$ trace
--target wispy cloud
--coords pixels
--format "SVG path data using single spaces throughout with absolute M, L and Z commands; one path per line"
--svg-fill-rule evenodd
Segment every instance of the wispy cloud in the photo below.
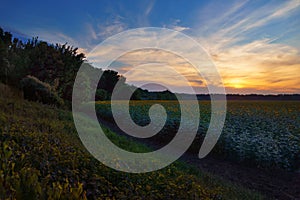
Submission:
M 185 26 L 180 25 L 181 21 L 180 19 L 176 19 L 175 21 L 174 19 L 172 23 L 168 25 L 164 25 L 163 27 L 168 28 L 181 32 L 187 30 L 191 29 L 190 28 Z
M 255 37 L 262 28 L 281 20 L 286 19 L 291 16 L 297 11 L 299 11 L 300 4 L 299 0 L 291 1 L 283 1 L 276 4 L 268 3 L 256 9 L 249 10 L 246 5 L 252 2 L 235 3 L 232 7 L 217 18 L 208 21 L 206 25 L 202 25 L 195 37 L 204 48 L 210 53 L 222 76 L 225 85 L 229 92 L 241 92 L 252 93 L 271 92 L 282 93 L 287 92 L 296 93 L 300 92 L 300 80 L 299 76 L 300 62 L 300 49 L 287 44 L 281 43 L 277 40 L 290 30 L 284 30 L 280 31 L 280 35 L 260 38 Z
M 280 5 L 272 11 L 275 11 L 271 14 L 270 14 L 264 18 L 261 19 L 256 21 L 256 22 L 249 24 L 245 27 L 245 31 L 251 29 L 255 28 L 260 27 L 273 20 L 282 17 L 286 17 L 284 16 L 289 15 L 300 6 L 300 1 L 298 0 L 293 0 L 289 1 L 286 1 L 284 5 Z
M 131 13 L 127 15 L 127 18 L 130 18 L 132 23 L 134 27 L 146 27 L 151 25 L 149 21 L 149 16 L 150 16 L 154 6 L 156 2 L 154 1 L 156 0 L 152 0 L 148 1 L 140 1 L 138 5 L 139 9 L 140 10 L 135 12 L 137 13 Z
M 97 34 L 94 28 L 93 29 L 93 25 L 91 23 L 87 23 L 86 25 L 88 33 L 89 33 L 89 38 L 90 36 L 93 40 L 97 40 L 98 38 Z
M 300 53 L 297 48 L 284 44 L 276 43 L 274 38 L 266 38 L 264 39 L 256 40 L 243 44 L 232 44 L 225 48 L 223 47 L 210 52 L 213 59 L 223 79 L 223 82 L 229 93 L 264 93 L 268 92 L 283 93 L 287 92 L 296 93 L 300 92 L 300 85 L 298 72 L 300 68 Z M 184 84 L 176 77 L 184 76 L 198 92 L 205 91 L 206 81 L 200 76 L 198 71 L 186 60 L 179 56 L 170 52 L 154 50 L 154 49 L 143 50 L 130 52 L 117 59 L 118 63 L 123 63 L 123 67 L 118 64 L 117 70 L 124 74 L 138 66 L 149 63 L 159 63 L 165 66 L 172 66 L 174 70 L 179 74 L 170 73 L 165 67 L 155 68 L 148 67 L 148 71 L 139 70 L 127 75 L 129 83 L 140 83 L 144 80 L 161 80 L 164 84 L 176 86 L 180 92 L 186 89 Z M 199 53 L 189 49 L 189 44 L 174 35 L 160 35 L 150 34 L 143 38 L 135 37 L 140 34 L 130 35 L 126 41 L 122 41 L 126 47 L 134 47 L 140 44 L 147 44 L 156 43 L 163 46 L 165 45 L 173 49 L 186 48 L 186 52 L 192 57 L 199 57 Z M 93 57 L 111 55 L 112 47 L 109 46 L 101 51 L 95 51 Z M 206 73 L 207 69 L 200 66 L 200 71 Z M 206 45 L 216 45 L 213 43 L 206 43 Z M 214 83 L 214 86 L 219 86 L 219 83 Z
M 153 6 L 154 6 L 155 2 L 154 0 L 151 0 L 146 8 L 145 13 L 146 16 L 148 16 L 152 10 Z
M 99 25 L 98 24 L 99 30 L 97 36 L 101 38 L 102 39 L 113 35 L 119 33 L 123 31 L 127 28 L 127 25 L 124 23 L 120 21 L 116 21 L 112 23 L 112 24 L 101 27 L 103 26 Z
M 181 92 L 188 91 L 188 86 L 191 85 L 198 92 L 206 92 L 205 86 L 206 84 L 205 80 L 200 76 L 198 70 L 183 58 L 175 53 L 167 51 L 145 48 L 147 49 L 138 50 L 129 52 L 120 57 L 116 60 L 117 66 L 113 63 L 110 67 L 111 69 L 116 70 L 123 74 L 127 78 L 127 82 L 131 84 L 139 84 L 143 82 L 155 82 L 159 80 L 161 84 L 170 88 L 177 87 L 174 91 Z M 190 49 L 189 45 L 185 43 L 178 37 L 174 41 L 172 38 L 176 38 L 176 34 L 174 35 L 168 34 L 163 37 L 160 35 L 150 34 L 143 38 L 138 37 L 139 34 L 132 34 L 124 41 L 116 44 L 122 48 L 124 46 L 130 49 L 132 49 L 143 44 L 149 44 L 154 42 L 172 49 L 176 49 L 180 46 L 187 49 L 186 53 L 190 55 L 201 59 L 202 55 L 197 52 L 189 51 Z M 113 46 L 108 46 L 89 54 L 90 58 L 95 58 L 95 60 L 91 59 L 92 62 L 100 67 L 104 67 L 97 60 L 97 58 L 102 58 L 108 55 L 114 57 Z M 144 65 L 148 65 L 142 71 L 139 67 Z M 188 84 L 184 81 L 183 77 L 190 82 Z M 205 67 L 209 69 L 209 65 Z M 206 66 L 206 63 L 202 64 Z M 172 70 L 169 70 L 171 66 Z
M 300 53 L 296 48 L 281 44 L 271 43 L 269 39 L 255 41 L 244 45 L 235 46 L 213 56 L 213 59 L 223 77 L 225 84 L 229 86 L 234 87 L 263 88 L 267 86 L 274 89 L 284 91 L 290 87 L 297 88 L 298 92 L 300 91 L 299 82 L 300 84 L 298 72 L 300 68 Z
M 208 5 L 207 10 L 199 10 L 202 20 L 194 19 L 199 23 L 195 25 L 176 19 L 164 27 L 189 34 L 207 50 L 217 67 L 223 79 L 223 82 L 229 93 L 300 93 L 299 73 L 300 65 L 300 48 L 292 44 L 282 43 L 280 39 L 293 30 L 288 29 L 278 30 L 282 26 L 278 24 L 286 21 L 288 23 L 290 18 L 300 12 L 300 0 L 284 1 L 260 3 L 249 1 L 238 1 L 229 6 L 216 5 L 212 3 Z M 149 19 L 155 8 L 155 1 L 138 4 L 139 11 L 135 13 L 127 12 L 112 11 L 109 17 L 100 19 L 91 17 L 84 25 L 86 35 L 77 40 L 59 31 L 40 29 L 31 30 L 27 35 L 38 34 L 41 39 L 56 43 L 63 43 L 67 42 L 71 45 L 83 47 L 82 52 L 86 52 L 108 37 L 133 27 L 151 26 Z M 173 67 L 179 74 L 184 76 L 198 92 L 205 91 L 206 82 L 187 61 L 169 52 L 158 51 L 148 50 L 131 52 L 118 59 L 118 70 L 124 74 L 134 67 L 142 64 L 153 63 L 158 63 Z M 182 81 L 177 74 L 162 68 L 149 68 L 149 70 L 136 70 L 126 75 L 130 83 L 141 83 L 146 80 L 160 80 L 165 84 L 173 85 L 180 91 L 185 91 L 186 89 Z M 166 35 L 162 37 L 155 35 L 150 35 L 142 39 L 128 38 L 126 45 L 129 47 L 148 42 L 170 45 L 175 49 L 187 45 L 182 41 L 170 42 L 173 35 Z M 93 52 L 93 56 L 103 56 L 109 55 L 113 48 L 109 46 L 104 50 Z M 277 32 L 271 35 L 267 34 L 268 26 Z M 191 56 L 197 56 L 199 52 L 188 51 Z M 215 9 L 224 9 L 217 13 Z M 295 33 L 296 28 L 291 26 Z
M 86 27 L 88 35 L 87 36 L 86 42 L 90 49 L 97 44 L 109 37 L 128 29 L 131 26 L 135 26 L 139 27 L 150 26 L 149 19 L 148 19 L 155 4 L 155 0 L 151 0 L 146 3 L 140 3 L 139 7 L 140 11 L 136 13 L 132 13 L 127 11 L 121 4 L 119 10 L 113 9 L 109 9 L 110 13 L 108 17 L 104 19 L 100 19 L 93 16 L 89 15 L 90 22 L 86 23 Z
M 105 21 L 102 21 L 98 19 L 96 19 L 91 16 L 89 16 L 91 22 L 89 22 L 85 23 L 85 29 L 86 34 L 84 38 L 81 38 L 81 46 L 85 46 L 87 49 L 91 50 L 98 44 L 107 38 L 123 31 L 127 29 L 128 27 L 126 23 L 124 21 L 124 17 L 123 17 L 119 15 L 112 15 L 114 16 Z
M 253 32 L 250 32 L 258 29 L 277 19 L 290 16 L 297 10 L 299 10 L 300 0 L 292 0 L 288 1 L 283 1 L 276 5 L 269 3 L 265 5 L 254 10 L 248 10 L 243 7 L 248 3 L 250 3 L 246 1 L 241 3 L 237 3 L 233 5 L 231 9 L 213 20 L 208 20 L 208 24 L 204 25 L 205 29 L 203 29 L 201 25 L 198 29 L 198 37 L 200 42 L 209 50 L 214 52 L 222 49 L 241 41 L 246 40 L 252 39 Z

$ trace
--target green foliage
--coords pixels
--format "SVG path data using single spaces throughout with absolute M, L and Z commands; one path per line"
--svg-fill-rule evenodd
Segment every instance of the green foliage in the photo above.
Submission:
M 78 71 L 81 66 L 85 68 L 86 77 L 90 79 L 88 82 L 84 82 L 83 88 L 81 96 L 85 99 L 90 99 L 89 94 L 91 91 L 87 88 L 93 88 L 97 86 L 96 100 L 109 100 L 117 82 L 123 87 L 129 88 L 131 90 L 135 91 L 132 96 L 133 100 L 147 99 L 172 100 L 176 99 L 174 94 L 168 91 L 158 92 L 151 92 L 125 84 L 126 78 L 112 70 L 107 70 L 103 71 L 99 68 L 95 68 L 88 63 L 84 62 L 84 54 L 77 52 L 79 48 L 74 48 L 65 44 L 55 44 L 57 45 L 49 44 L 44 41 L 39 41 L 37 37 L 30 40 L 25 43 L 18 39 L 13 37 L 11 33 L 5 32 L 0 28 L 0 82 L 12 86 L 19 88 L 25 88 L 24 93 L 27 99 L 31 98 L 26 94 L 41 93 L 47 93 L 45 89 L 35 91 L 31 91 L 37 87 L 31 87 L 33 85 L 33 81 L 29 82 L 31 89 L 24 87 L 24 83 L 29 81 L 27 76 L 34 77 L 41 82 L 48 84 L 52 87 L 59 98 L 64 100 L 65 104 L 70 107 L 71 103 L 74 82 Z M 31 100 L 38 100 L 44 103 L 48 103 L 54 99 L 46 100 L 40 96 L 48 96 L 45 94 L 37 96 L 33 95 Z M 102 75 L 100 80 L 95 79 L 94 74 L 97 73 Z
M 124 84 L 126 79 L 122 76 L 118 74 L 118 72 L 111 70 L 107 70 L 105 71 L 104 71 L 99 83 L 98 88 L 106 90 L 107 92 L 111 94 L 113 92 L 114 88 L 118 81 L 122 82 L 119 84 Z
M 96 97 L 95 98 L 100 101 L 108 100 L 108 92 L 106 90 L 102 89 L 97 89 L 96 93 Z
M 245 163 L 250 165 L 268 168 L 279 168 L 287 170 L 298 170 L 300 162 L 300 123 L 299 125 L 300 118 L 299 113 L 300 103 L 293 101 L 278 102 L 232 101 L 228 101 L 227 114 L 225 124 L 220 138 L 212 153 L 214 153 L 232 160 Z M 211 107 L 210 102 L 204 101 L 199 101 L 199 105 L 185 101 L 189 109 L 184 112 L 192 113 L 196 106 L 200 106 L 200 116 L 193 116 L 190 113 L 190 121 L 181 122 L 181 114 L 180 107 L 176 101 L 131 101 L 129 110 L 133 121 L 141 126 L 147 125 L 151 121 L 148 114 L 150 106 L 156 103 L 163 105 L 167 113 L 167 120 L 162 130 L 163 134 L 159 139 L 165 141 L 177 132 L 180 123 L 186 123 L 187 127 L 196 120 L 200 120 L 197 138 L 204 138 L 209 125 L 211 114 Z M 96 109 L 99 117 L 105 120 L 112 121 L 113 117 L 110 108 L 110 102 L 97 102 Z M 199 151 L 200 145 L 196 144 L 190 148 Z M 120 101 L 120 106 L 126 106 Z M 122 115 L 121 111 L 117 113 Z
M 60 106 L 64 105 L 63 104 L 63 100 L 59 98 L 57 94 L 54 90 L 50 85 L 39 80 L 35 77 L 31 76 L 28 75 L 28 76 L 22 79 L 21 82 L 21 86 L 23 90 L 25 99 L 33 101 L 38 101 L 46 104 L 50 104 Z
M 77 80 L 75 84 L 74 83 L 74 88 L 76 88 L 79 93 L 77 92 L 73 95 L 75 95 L 73 100 L 75 100 L 81 102 L 88 102 L 94 100 L 94 98 L 92 99 L 91 83 L 90 80 L 89 76 L 87 74 L 80 72 L 77 75 Z
M 72 89 L 77 72 L 83 61 L 84 57 L 83 53 L 77 53 L 78 48 L 74 48 L 66 45 L 59 45 L 61 44 L 51 45 L 46 42 L 40 41 L 36 38 L 30 40 L 25 44 L 20 40 L 13 38 L 11 33 L 5 32 L 0 27 L 0 82 L 20 88 L 22 87 L 20 81 L 28 75 L 36 77 L 39 80 L 50 85 L 55 86 L 58 96 L 63 99 L 70 102 L 72 98 Z
M 227 117 L 221 140 L 219 144 L 220 148 L 228 158 L 265 168 L 281 168 L 287 170 L 298 170 L 300 163 L 300 117 L 299 113 L 300 107 L 300 102 L 296 101 L 247 101 L 249 102 L 231 101 L 228 105 Z
M 115 171 L 103 165 L 92 157 L 84 148 L 76 133 L 71 113 L 45 105 L 24 101 L 12 101 L 5 98 L 0 98 L 0 142 L 0 199 L 124 199 L 193 199 L 197 198 L 206 199 L 261 199 L 261 196 L 210 176 L 191 172 L 189 167 L 182 168 L 176 163 L 164 169 L 154 172 L 142 174 L 131 174 Z M 114 143 L 126 146 L 130 146 L 132 151 L 140 151 L 147 148 L 118 135 L 105 128 L 106 132 Z M 14 109 L 9 105 L 14 103 Z
M 2 98 L 6 97 L 4 98 L 18 99 L 22 99 L 23 97 L 23 92 L 20 90 L 14 87 L 9 86 L 2 83 L 0 83 L 0 99 L 2 96 Z

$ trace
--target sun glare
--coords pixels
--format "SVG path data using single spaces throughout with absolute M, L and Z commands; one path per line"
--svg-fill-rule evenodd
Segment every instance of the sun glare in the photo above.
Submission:
M 229 87 L 238 88 L 243 88 L 244 86 L 244 81 L 243 81 L 239 79 L 231 79 L 233 80 L 229 80 L 227 84 Z

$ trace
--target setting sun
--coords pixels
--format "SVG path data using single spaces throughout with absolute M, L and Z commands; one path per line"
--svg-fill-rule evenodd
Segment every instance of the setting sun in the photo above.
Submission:
M 233 80 L 228 80 L 228 81 L 225 85 L 228 87 L 239 88 L 243 88 L 245 85 L 245 81 L 244 81 L 240 79 L 231 79 Z

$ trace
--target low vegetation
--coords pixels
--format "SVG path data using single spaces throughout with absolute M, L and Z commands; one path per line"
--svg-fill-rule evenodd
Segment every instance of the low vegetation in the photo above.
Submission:
M 243 162 L 256 167 L 273 168 L 278 168 L 286 170 L 295 170 L 299 169 L 300 159 L 300 118 L 299 114 L 300 106 L 300 102 L 294 101 L 228 101 L 226 121 L 220 138 L 215 148 L 213 153 L 231 160 L 239 162 Z M 161 131 L 161 136 L 159 140 L 165 141 L 171 138 L 177 132 L 180 123 L 187 123 L 187 126 L 195 121 L 200 119 L 199 128 L 197 138 L 204 138 L 210 122 L 211 109 L 209 101 L 199 101 L 199 104 L 187 102 L 188 108 L 186 112 L 190 113 L 196 106 L 200 106 L 200 116 L 193 118 L 185 122 L 180 122 L 181 119 L 180 106 L 176 101 L 132 101 L 129 108 L 132 119 L 138 124 L 142 126 L 147 125 L 150 121 L 148 114 L 151 105 L 158 103 L 164 106 L 168 116 L 165 126 Z M 99 117 L 105 120 L 109 120 L 113 122 L 113 117 L 110 108 L 110 102 L 98 102 L 96 108 Z M 124 107 L 125 106 L 120 100 L 119 104 Z M 121 111 L 117 113 L 122 115 Z M 199 144 L 196 149 L 199 150 Z
M 115 171 L 103 165 L 92 157 L 85 149 L 78 138 L 73 122 L 71 112 L 62 110 L 49 106 L 21 100 L 14 100 L 1 96 L 0 101 L 0 142 L 0 199 L 105 199 L 187 199 L 195 199 L 199 198 L 206 199 L 262 199 L 260 195 L 229 183 L 208 174 L 204 174 L 193 168 L 177 162 L 168 167 L 158 171 L 144 174 L 131 174 Z M 131 146 L 132 150 L 145 149 L 146 147 L 116 134 L 105 128 L 105 132 L 113 142 L 122 147 Z

